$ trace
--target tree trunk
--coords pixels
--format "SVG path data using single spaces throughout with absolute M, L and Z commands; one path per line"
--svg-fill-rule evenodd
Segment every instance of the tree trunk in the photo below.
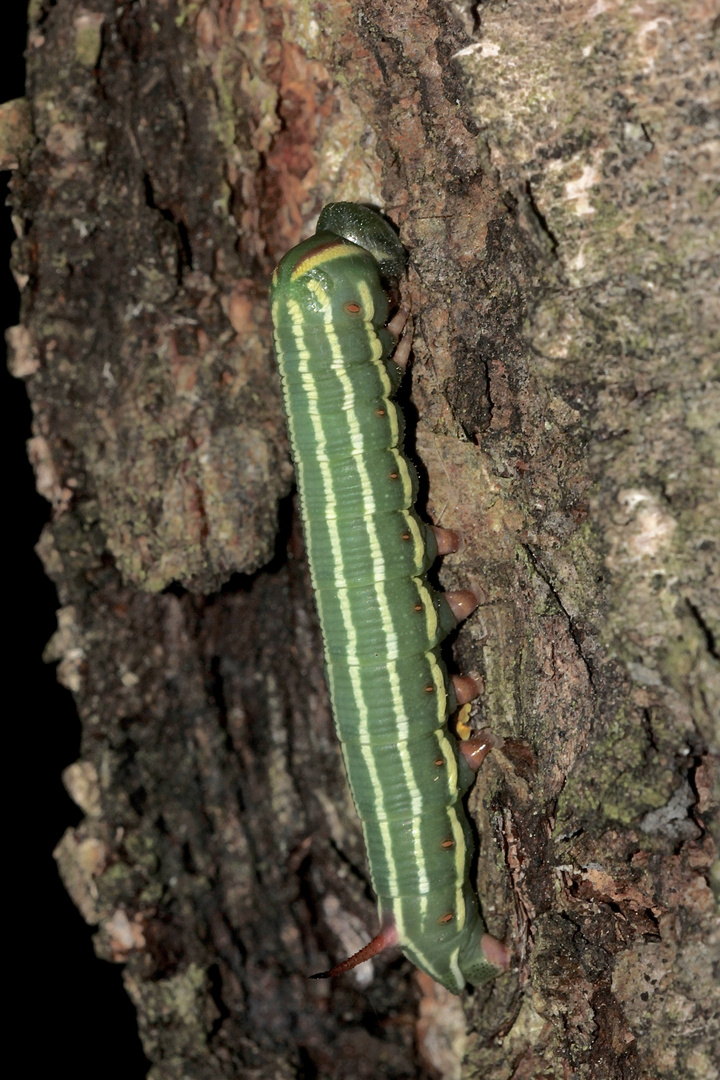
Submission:
M 38 548 L 63 604 L 47 655 L 75 697 L 83 726 L 82 756 L 63 776 L 85 819 L 57 845 L 58 868 L 103 957 L 121 963 L 154 1080 L 256 1077 L 717 1078 L 717 930 L 709 881 L 714 863 L 719 691 L 717 261 L 720 250 L 717 31 L 712 4 L 703 0 L 540 0 L 473 4 L 466 0 L 199 0 L 31 0 L 27 100 L 5 108 L 3 134 L 18 234 L 12 264 L 22 291 L 21 324 L 9 333 L 13 373 L 25 379 L 35 415 L 31 453 L 39 489 L 54 509 Z M 321 646 L 297 516 L 265 294 L 279 256 L 309 231 L 323 203 L 345 199 L 380 205 L 398 225 L 411 258 L 405 296 L 415 316 L 414 363 L 406 397 L 411 450 L 424 472 L 423 512 L 464 535 L 465 548 L 439 570 L 444 587 L 476 586 L 482 605 L 456 637 L 455 665 L 485 680 L 473 719 L 506 740 L 485 762 L 468 805 L 478 837 L 478 888 L 490 931 L 512 945 L 513 967 L 490 987 L 455 999 L 392 954 L 331 983 L 308 983 L 307 975 L 352 952 L 378 929 L 359 826 L 348 795 L 323 679 Z

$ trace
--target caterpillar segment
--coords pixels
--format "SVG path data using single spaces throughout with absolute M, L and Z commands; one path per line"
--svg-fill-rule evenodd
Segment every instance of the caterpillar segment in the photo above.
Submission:
M 317 977 L 341 973 L 396 944 L 415 964 L 453 992 L 492 979 L 508 961 L 504 946 L 487 936 L 469 874 L 472 839 L 461 801 L 474 767 L 446 727 L 449 715 L 478 692 L 473 679 L 448 676 L 438 648 L 442 640 L 478 603 L 472 591 L 439 594 L 428 585 L 426 573 L 436 556 L 458 550 L 461 540 L 455 532 L 427 526 L 414 511 L 418 477 L 403 452 L 403 418 L 393 399 L 410 351 L 407 315 L 400 313 L 388 324 L 390 300 L 404 271 L 405 251 L 391 228 L 374 210 L 341 202 L 324 208 L 315 235 L 292 249 L 280 263 L 272 279 L 271 304 L 275 341 L 311 574 L 323 636 L 328 684 L 347 774 L 362 824 L 382 930 L 361 952 Z M 404 325 L 406 335 L 395 348 Z

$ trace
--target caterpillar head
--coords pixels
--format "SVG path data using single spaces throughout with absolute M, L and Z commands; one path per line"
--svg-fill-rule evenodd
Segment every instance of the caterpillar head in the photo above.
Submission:
M 343 237 L 370 252 L 378 265 L 381 278 L 384 284 L 394 289 L 404 273 L 406 261 L 406 252 L 396 233 L 388 222 L 375 211 L 366 206 L 345 202 L 339 202 L 326 205 L 318 218 L 317 232 L 327 231 Z

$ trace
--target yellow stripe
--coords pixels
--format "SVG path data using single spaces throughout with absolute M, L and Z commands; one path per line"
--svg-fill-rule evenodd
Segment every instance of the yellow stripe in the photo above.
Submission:
M 397 448 L 390 448 L 394 458 L 397 471 L 403 487 L 403 495 L 409 502 L 412 501 L 412 496 L 413 486 L 408 464 L 403 454 Z
M 459 992 L 465 987 L 466 980 L 459 966 L 459 947 L 451 953 L 449 965 L 456 979 L 456 985 Z
M 447 807 L 447 813 L 454 842 L 456 895 L 455 907 L 458 933 L 463 929 L 466 919 L 464 895 L 464 886 L 467 854 L 465 836 L 456 803 Z M 459 784 L 459 775 L 456 752 L 443 726 L 436 730 L 436 736 L 440 753 L 446 764 L 446 783 L 448 792 L 457 795 Z
M 407 944 L 414 955 L 417 959 L 418 965 L 435 978 L 438 982 L 444 983 L 445 977 L 429 960 L 425 954 L 421 952 L 416 943 L 406 939 L 405 943 Z M 402 919 L 401 915 L 403 902 L 403 898 L 397 898 L 397 902 L 391 905 L 393 913 L 397 926 L 402 925 Z M 423 895 L 421 906 L 420 918 L 425 918 L 427 911 L 427 897 Z M 458 985 L 459 991 L 464 985 L 464 981 Z M 399 937 L 400 944 L 403 945 L 403 939 Z
M 321 246 L 319 250 L 312 251 L 297 264 L 289 280 L 294 281 L 311 271 L 323 263 L 347 256 L 357 255 L 357 248 L 339 241 L 331 246 Z
M 429 641 L 434 641 L 438 632 L 439 621 L 431 593 L 421 578 L 415 577 L 413 580 L 417 587 L 420 600 L 424 608 L 427 635 Z
M 437 707 L 438 727 L 442 728 L 446 721 L 447 717 L 447 695 L 445 687 L 445 680 L 441 668 L 433 651 L 428 651 L 425 655 L 428 661 L 435 691 L 435 698 L 437 702 Z
M 414 551 L 414 560 L 417 567 L 421 566 L 425 555 L 425 544 L 423 535 L 419 525 L 414 515 L 409 510 L 401 510 L 400 513 L 405 522 L 412 539 Z
M 397 445 L 400 433 L 399 428 L 398 408 L 392 402 L 387 399 L 383 399 L 383 402 L 390 426 L 391 445 Z

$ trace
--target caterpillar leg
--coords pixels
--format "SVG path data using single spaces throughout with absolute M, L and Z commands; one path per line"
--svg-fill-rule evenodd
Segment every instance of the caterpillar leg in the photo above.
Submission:
M 468 617 L 478 606 L 479 601 L 475 593 L 469 589 L 444 592 L 444 597 L 458 622 L 462 621 Z
M 402 371 L 406 369 L 412 347 L 413 331 L 413 321 L 409 313 L 401 309 L 387 325 L 387 329 L 394 338 L 398 338 L 402 335 L 392 355 L 392 360 Z
M 471 701 L 480 695 L 480 688 L 475 680 L 469 676 L 452 675 L 451 678 L 457 703 L 461 707 L 452 726 L 458 740 L 458 749 L 460 753 L 460 788 L 463 793 L 469 788 L 484 759 L 492 749 L 501 747 L 504 743 L 502 737 L 496 735 L 487 727 L 478 732 L 473 732 L 467 721 Z
M 477 772 L 486 756 L 492 749 L 501 747 L 505 741 L 500 737 L 495 735 L 488 727 L 478 732 L 470 735 L 467 739 L 460 741 L 458 747 L 465 761 L 473 772 Z
M 397 339 L 401 336 L 402 332 L 405 327 L 409 317 L 409 312 L 400 308 L 393 317 L 387 324 L 387 329 L 392 336 Z
M 438 556 L 455 553 L 461 549 L 462 544 L 462 540 L 459 534 L 453 530 L 446 529 L 436 526 L 430 526 L 436 540 Z
M 487 961 L 502 970 L 506 970 L 509 965 L 510 959 L 510 954 L 509 950 L 505 944 L 499 940 L 484 932 L 481 939 L 481 949 Z
M 476 680 L 469 676 L 453 675 L 451 677 L 456 700 L 458 706 L 462 706 L 469 703 L 480 695 L 481 689 Z
M 478 918 L 475 926 L 475 930 L 458 959 L 462 973 L 468 982 L 475 985 L 482 985 L 492 980 L 509 967 L 510 953 L 506 945 L 485 931 L 482 919 Z
M 474 735 L 466 722 L 463 708 L 480 695 L 480 688 L 476 680 L 469 676 L 451 675 L 457 705 L 461 707 L 455 726 L 459 742 L 459 749 L 465 761 L 473 773 L 477 771 L 485 757 L 490 750 L 503 744 L 503 740 L 486 729 Z M 467 617 L 478 605 L 478 599 L 472 590 L 462 590 L 445 594 L 446 599 L 458 622 Z
M 504 743 L 502 737 L 495 735 L 488 727 L 474 733 L 467 722 L 465 710 L 469 711 L 469 703 L 480 694 L 480 689 L 476 681 L 470 677 L 453 675 L 451 677 L 460 711 L 455 723 L 455 733 L 458 739 L 458 748 L 466 765 L 475 773 L 480 767 L 485 757 L 492 749 L 501 747 Z

